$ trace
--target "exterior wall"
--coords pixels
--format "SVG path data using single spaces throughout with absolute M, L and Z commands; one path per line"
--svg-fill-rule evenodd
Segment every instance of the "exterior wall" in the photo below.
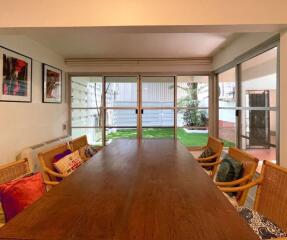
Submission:
M 11 161 L 14 161 L 16 156 L 23 148 L 66 135 L 67 131 L 63 129 L 63 124 L 67 124 L 68 108 L 65 97 L 65 75 L 63 71 L 63 104 L 52 104 L 42 103 L 42 63 L 46 63 L 61 69 L 65 70 L 64 60 L 62 58 L 36 42 L 24 37 L 14 36 L 0 36 L 0 45 L 4 46 L 20 53 L 27 55 L 33 59 L 32 74 L 32 103 L 0 102 L 0 110 L 1 114 L 0 123 L 0 131 L 1 135 L 0 142 L 0 163 Z

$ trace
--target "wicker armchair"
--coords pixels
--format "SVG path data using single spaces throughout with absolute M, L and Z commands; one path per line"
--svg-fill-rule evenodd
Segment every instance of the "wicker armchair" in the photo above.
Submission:
M 85 146 L 88 145 L 87 137 L 88 136 L 84 135 L 69 142 L 70 148 L 72 152 L 76 151 Z
M 31 172 L 28 160 L 26 159 L 22 159 L 10 163 L 1 165 L 0 168 L 0 184 L 1 184 L 20 178 L 30 173 L 32 173 Z M 3 210 L 0 203 L 0 227 L 4 225 L 5 223 L 5 218 Z
M 22 159 L 11 163 L 5 164 L 0 166 L 0 184 L 14 180 L 18 178 L 20 178 L 30 173 L 32 173 L 31 172 L 28 160 L 26 159 Z
M 254 177 L 258 163 L 259 160 L 255 157 L 248 153 L 237 148 L 231 147 L 230 146 L 228 153 L 232 158 L 241 162 L 242 162 L 243 166 L 243 173 L 241 178 L 237 180 L 229 182 L 215 182 L 217 186 L 222 187 L 232 187 L 240 185 L 245 185 L 250 182 L 251 182 Z M 228 199 L 235 205 L 242 206 L 245 202 L 248 195 L 249 188 L 241 191 L 235 191 L 236 195 L 234 199 L 232 198 Z
M 53 163 L 54 157 L 58 154 L 60 154 L 68 150 L 69 150 L 69 146 L 66 142 L 65 144 L 61 144 L 48 150 L 41 152 L 38 154 L 38 158 L 40 162 L 43 172 L 44 180 L 46 184 L 53 186 L 58 184 L 59 182 L 59 178 L 62 179 L 66 177 L 66 175 L 61 174 L 55 171 L 54 170 Z
M 286 216 L 287 208 L 287 169 L 284 168 L 272 163 L 265 160 L 263 163 L 262 170 L 260 177 L 253 181 L 241 186 L 237 187 L 223 187 L 220 189 L 224 192 L 244 191 L 251 188 L 258 185 L 254 204 L 253 209 L 270 220 L 277 225 L 287 233 L 287 220 Z M 279 238 L 282 239 L 287 239 L 287 238 Z
M 202 151 L 208 148 L 211 148 L 215 154 L 209 157 L 205 158 L 195 158 L 203 168 L 211 168 L 211 170 L 206 172 L 212 177 L 215 175 L 218 165 L 223 161 L 220 159 L 223 148 L 224 145 L 222 141 L 216 138 L 209 136 L 208 141 L 206 146 L 198 148 L 194 148 L 191 150 L 197 150 L 195 151 L 202 150 Z

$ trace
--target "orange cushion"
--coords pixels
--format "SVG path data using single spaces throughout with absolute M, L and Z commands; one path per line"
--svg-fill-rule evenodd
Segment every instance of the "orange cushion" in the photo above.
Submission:
M 19 213 L 24 209 L 33 203 L 41 197 L 45 192 L 45 188 L 43 180 L 41 173 L 36 173 L 34 175 L 11 181 L 7 183 L 0 185 L 0 197 L 2 204 L 3 209 L 5 216 L 7 222 Z

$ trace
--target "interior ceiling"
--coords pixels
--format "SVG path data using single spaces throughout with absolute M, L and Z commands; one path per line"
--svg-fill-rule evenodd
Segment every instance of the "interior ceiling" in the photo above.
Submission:
M 205 33 L 174 31 L 153 31 L 140 31 L 136 29 L 123 29 L 83 28 L 26 28 L 22 29 L 11 29 L 1 30 L 0 33 L 17 34 L 24 35 L 42 44 L 56 53 L 66 58 L 185 58 L 208 57 L 212 57 L 216 51 L 227 43 L 235 38 L 238 34 L 232 33 L 225 33 L 215 32 Z

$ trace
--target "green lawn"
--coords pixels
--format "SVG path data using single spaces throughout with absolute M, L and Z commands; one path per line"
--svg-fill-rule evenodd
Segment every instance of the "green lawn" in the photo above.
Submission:
M 183 128 L 178 128 L 177 131 L 177 137 L 181 142 L 184 145 L 188 147 L 193 146 L 202 146 L 206 145 L 208 137 L 208 133 L 189 133 L 185 132 Z M 144 128 L 143 131 L 143 138 L 173 138 L 173 129 L 171 128 Z M 107 134 L 107 140 L 111 140 L 119 138 L 136 138 L 137 134 L 137 130 L 135 129 L 119 129 L 115 132 L 114 132 Z M 226 141 L 224 141 L 224 145 L 225 147 L 229 147 L 234 146 L 234 143 Z

